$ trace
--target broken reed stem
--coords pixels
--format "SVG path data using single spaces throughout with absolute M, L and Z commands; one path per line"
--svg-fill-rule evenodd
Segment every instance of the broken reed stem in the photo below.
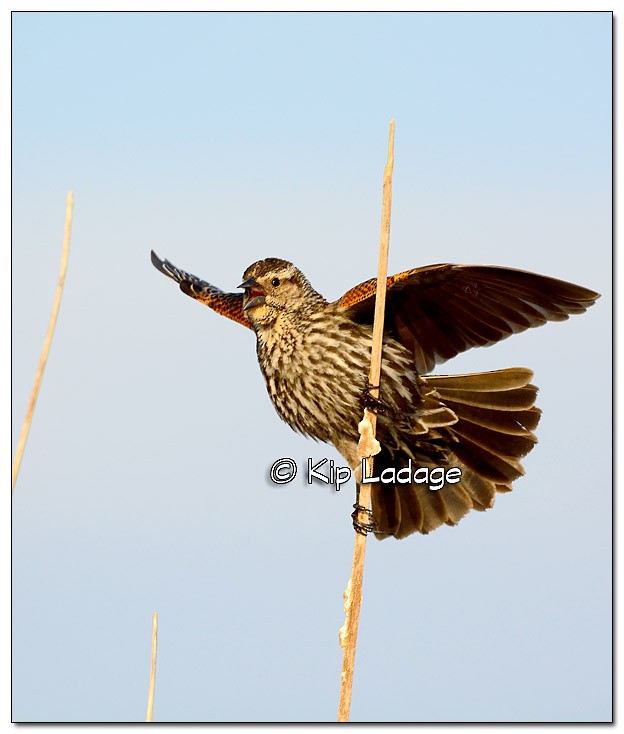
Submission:
M 338 717 L 339 722 L 349 722 L 354 670 L 354 666 L 361 600 L 366 541 L 366 535 L 356 532 L 351 577 L 344 593 L 345 623 L 339 632 L 340 643 L 343 650 L 343 659 Z M 369 391 L 374 398 L 379 398 L 382 346 L 387 279 L 392 189 L 392 176 L 394 160 L 394 119 L 390 124 L 387 162 L 384 173 L 381 232 L 371 356 L 371 365 L 369 375 L 369 385 L 377 386 Z M 371 500 L 370 483 L 359 486 L 359 504 L 369 509 Z M 370 421 L 374 440 L 376 427 L 376 414 L 366 409 L 363 416 Z M 373 457 L 366 457 L 366 476 L 373 476 Z
M 152 722 L 154 701 L 155 686 L 156 670 L 157 650 L 158 624 L 158 613 L 153 611 L 152 620 L 152 633 L 150 674 L 147 705 L 146 722 Z
M 67 195 L 63 246 L 59 277 L 54 301 L 49 323 L 29 404 L 20 435 L 12 467 L 12 491 L 13 493 L 29 432 L 41 382 L 48 356 L 60 306 L 68 260 L 73 210 L 73 195 L 70 191 Z

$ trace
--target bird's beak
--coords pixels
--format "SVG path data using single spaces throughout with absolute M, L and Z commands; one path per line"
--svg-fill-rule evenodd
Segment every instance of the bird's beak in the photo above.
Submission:
M 264 295 L 260 295 L 254 297 L 250 300 L 246 302 L 242 309 L 244 311 L 254 308 L 261 305 L 265 304 L 266 300 Z
M 266 300 L 265 298 L 266 294 L 264 290 L 256 280 L 256 279 L 252 277 L 245 280 L 239 287 L 245 289 L 245 302 L 242 310 L 246 311 L 257 306 L 264 305 Z

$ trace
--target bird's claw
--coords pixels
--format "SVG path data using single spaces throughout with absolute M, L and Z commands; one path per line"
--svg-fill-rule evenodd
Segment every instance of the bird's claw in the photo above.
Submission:
M 374 397 L 371 393 L 372 390 L 380 390 L 380 385 L 375 386 L 368 382 L 362 392 L 360 399 L 360 402 L 363 408 L 367 408 L 377 415 L 383 415 L 387 413 L 388 407 L 381 399 Z
M 353 526 L 356 532 L 366 535 L 370 532 L 377 532 L 378 523 L 375 519 L 371 510 L 362 505 L 356 503 L 353 505 L 354 510 L 351 516 L 353 520 Z M 364 523 L 360 522 L 359 518 L 360 512 L 368 516 L 370 522 Z

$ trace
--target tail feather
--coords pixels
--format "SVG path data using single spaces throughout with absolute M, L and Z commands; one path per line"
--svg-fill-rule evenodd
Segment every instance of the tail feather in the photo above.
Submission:
M 379 525 L 378 538 L 393 536 L 401 538 L 415 532 L 428 533 L 443 524 L 454 525 L 472 509 L 483 511 L 493 506 L 496 492 L 510 492 L 512 481 L 525 474 L 520 459 L 528 454 L 537 442 L 533 431 L 537 426 L 541 412 L 534 404 L 538 388 L 529 383 L 533 375 L 529 369 L 515 368 L 493 372 L 465 375 L 423 377 L 428 401 L 435 395 L 443 414 L 456 417 L 443 422 L 430 420 L 429 415 L 418 417 L 428 430 L 427 437 L 423 436 L 416 421 L 413 442 L 445 442 L 448 458 L 444 468 L 457 467 L 461 472 L 461 480 L 455 484 L 447 484 L 440 490 L 432 490 L 425 484 L 372 484 L 373 513 Z M 406 449 L 403 458 L 384 451 L 375 458 L 376 476 L 389 467 L 399 468 L 407 463 L 407 456 L 412 452 Z M 421 461 L 417 465 L 432 469 L 436 466 L 433 462 Z
M 463 404 L 474 407 L 507 411 L 527 410 L 533 406 L 537 391 L 536 386 L 530 385 L 526 387 L 497 392 L 491 392 L 468 390 L 444 390 L 444 403 L 453 410 Z
M 465 486 L 473 501 L 474 509 L 481 511 L 489 508 L 494 505 L 496 490 L 496 484 L 470 469 L 464 467 L 462 471 L 462 480 L 461 484 Z
M 444 502 L 446 518 L 444 522 L 451 525 L 456 524 L 463 517 L 474 507 L 474 503 L 468 490 L 460 484 L 456 486 L 453 492 L 449 492 L 442 495 L 438 492 L 439 497 Z
M 533 431 L 525 431 L 521 433 L 508 433 L 503 431 L 501 436 L 500 430 L 485 427 L 466 419 L 462 413 L 454 431 L 457 435 L 470 440 L 474 443 L 485 449 L 493 446 L 497 446 L 497 453 L 519 457 L 526 456 L 538 441 Z
M 533 407 L 526 410 L 510 411 L 503 411 L 494 409 L 482 408 L 455 403 L 454 410 L 461 412 L 462 420 L 502 433 L 530 437 L 535 435 L 531 432 L 537 427 L 542 412 L 537 408 Z
M 526 386 L 533 377 L 533 372 L 527 368 L 510 368 L 489 372 L 452 375 L 432 375 L 425 378 L 428 383 L 434 386 L 438 392 L 445 390 L 454 390 L 482 392 L 494 392 L 514 390 Z
M 504 483 L 515 479 L 525 473 L 519 461 L 515 457 L 504 455 L 497 455 L 495 447 L 490 450 L 482 447 L 461 435 L 457 443 L 452 448 L 453 453 L 467 466 L 472 469 L 483 477 L 498 483 Z

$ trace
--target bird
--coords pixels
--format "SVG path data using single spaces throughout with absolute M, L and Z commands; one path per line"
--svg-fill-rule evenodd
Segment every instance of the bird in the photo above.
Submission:
M 537 393 L 531 369 L 518 367 L 469 374 L 441 375 L 431 374 L 438 365 L 471 348 L 488 346 L 519 332 L 585 312 L 601 295 L 587 288 L 543 275 L 507 267 L 442 263 L 417 268 L 388 276 L 379 395 L 371 407 L 377 413 L 377 437 L 382 450 L 375 458 L 375 473 L 379 478 L 388 469 L 396 470 L 388 482 L 371 483 L 371 523 L 354 522 L 357 531 L 374 530 L 375 538 L 404 538 L 414 533 L 426 534 L 444 525 L 454 526 L 471 510 L 483 511 L 493 506 L 497 493 L 511 492 L 513 482 L 525 473 L 521 461 L 537 444 L 535 432 L 542 412 L 535 404 Z M 273 256 L 253 263 L 243 272 L 242 292 L 225 292 L 150 252 L 154 267 L 177 283 L 184 293 L 255 333 L 257 359 L 276 413 L 296 432 L 334 446 L 355 474 L 356 483 L 362 483 L 362 463 L 357 451 L 363 405 L 371 406 L 371 389 L 367 381 L 371 355 L 372 329 L 377 281 L 373 278 L 353 287 L 332 303 L 326 300 L 293 263 Z M 461 478 L 434 490 L 410 473 L 408 482 L 398 482 L 398 470 L 411 469 L 458 468 Z

